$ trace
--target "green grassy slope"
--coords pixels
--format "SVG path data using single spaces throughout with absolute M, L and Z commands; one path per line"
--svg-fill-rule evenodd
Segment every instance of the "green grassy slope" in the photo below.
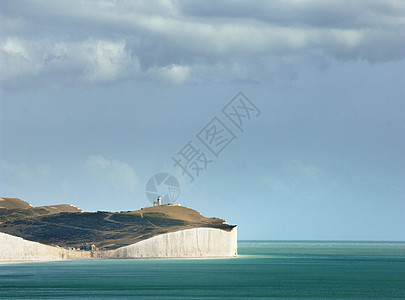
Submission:
M 194 210 L 185 207 L 164 205 L 159 207 L 151 207 L 136 211 L 115 213 L 111 212 L 59 212 L 42 207 L 16 208 L 0 208 L 0 232 L 6 233 L 26 239 L 52 245 L 67 247 L 78 247 L 85 243 L 95 244 L 98 248 L 113 249 L 134 243 L 153 236 L 159 234 L 192 228 L 203 227 L 219 228 L 225 230 L 231 230 L 234 226 L 226 224 L 224 220 L 216 218 L 205 218 Z

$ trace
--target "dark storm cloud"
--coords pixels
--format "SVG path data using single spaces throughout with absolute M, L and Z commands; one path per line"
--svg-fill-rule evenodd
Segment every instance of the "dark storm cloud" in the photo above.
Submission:
M 395 25 L 403 19 L 404 11 L 404 6 L 398 1 L 375 1 L 369 0 L 347 1 L 324 1 L 320 0 L 314 1 L 288 1 L 278 0 L 268 1 L 264 0 L 254 1 L 216 1 L 212 0 L 204 1 L 188 1 L 180 0 L 179 3 L 180 10 L 186 15 L 211 18 L 248 18 L 255 19 L 269 23 L 274 23 L 287 26 L 309 26 L 329 28 L 336 28 L 371 27 L 375 26 L 379 27 L 382 23 Z
M 1 78 L 3 83 L 16 85 L 29 79 L 51 78 L 55 81 L 112 82 L 124 79 L 164 80 L 178 83 L 187 80 L 267 80 L 288 69 L 292 74 L 303 65 L 312 65 L 314 61 L 319 61 L 313 66 L 324 68 L 331 57 L 337 60 L 366 60 L 372 62 L 380 62 L 403 59 L 405 44 L 404 15 L 405 5 L 400 1 L 258 1 L 158 1 L 102 1 L 2 1 L 0 5 L 2 29 L 0 47 Z

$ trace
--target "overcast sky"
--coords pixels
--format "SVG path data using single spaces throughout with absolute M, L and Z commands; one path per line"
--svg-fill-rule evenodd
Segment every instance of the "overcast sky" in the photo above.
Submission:
M 401 1 L 320 1 L 34 1 L 0 1 L 0 197 L 18 197 L 36 206 L 69 203 L 89 211 L 106 210 L 133 210 L 150 205 L 144 187 L 152 175 L 162 172 L 172 174 L 181 185 L 177 203 L 196 209 L 206 216 L 217 216 L 239 226 L 239 239 L 405 240 L 405 60 L 405 3 Z M 186 172 L 180 166 L 188 161 Z

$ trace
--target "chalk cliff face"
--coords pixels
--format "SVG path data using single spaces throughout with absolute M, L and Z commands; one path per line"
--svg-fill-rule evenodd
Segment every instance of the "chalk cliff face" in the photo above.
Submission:
M 74 259 L 105 258 L 167 258 L 232 257 L 237 255 L 237 226 L 230 231 L 211 228 L 196 228 L 163 234 L 123 247 L 114 250 L 90 252 L 91 251 L 83 251 L 67 250 L 62 248 L 50 246 L 35 242 L 28 241 L 21 238 L 6 234 L 0 232 L 0 261 L 44 261 Z
M 219 229 L 207 228 L 196 228 L 167 233 L 150 238 L 131 245 L 108 251 L 104 253 L 100 253 L 102 257 L 117 258 L 166 258 L 197 257 L 231 257 L 237 255 L 237 227 L 234 227 L 231 231 L 227 231 Z
M 6 234 L 0 232 L 0 261 L 45 261 L 69 259 L 84 259 L 92 257 L 90 251 L 79 251 L 67 250 L 62 248 L 45 245 L 37 242 L 28 241 L 21 238 Z

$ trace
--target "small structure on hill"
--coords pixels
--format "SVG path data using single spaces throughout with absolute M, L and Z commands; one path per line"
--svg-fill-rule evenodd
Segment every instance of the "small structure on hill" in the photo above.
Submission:
M 161 206 L 162 205 L 161 202 L 161 197 L 160 196 L 156 199 L 158 200 L 154 202 L 153 205 L 155 208 L 157 206 Z
M 97 249 L 97 247 L 93 244 L 91 244 L 87 243 L 82 245 L 78 248 L 82 251 L 96 251 Z

